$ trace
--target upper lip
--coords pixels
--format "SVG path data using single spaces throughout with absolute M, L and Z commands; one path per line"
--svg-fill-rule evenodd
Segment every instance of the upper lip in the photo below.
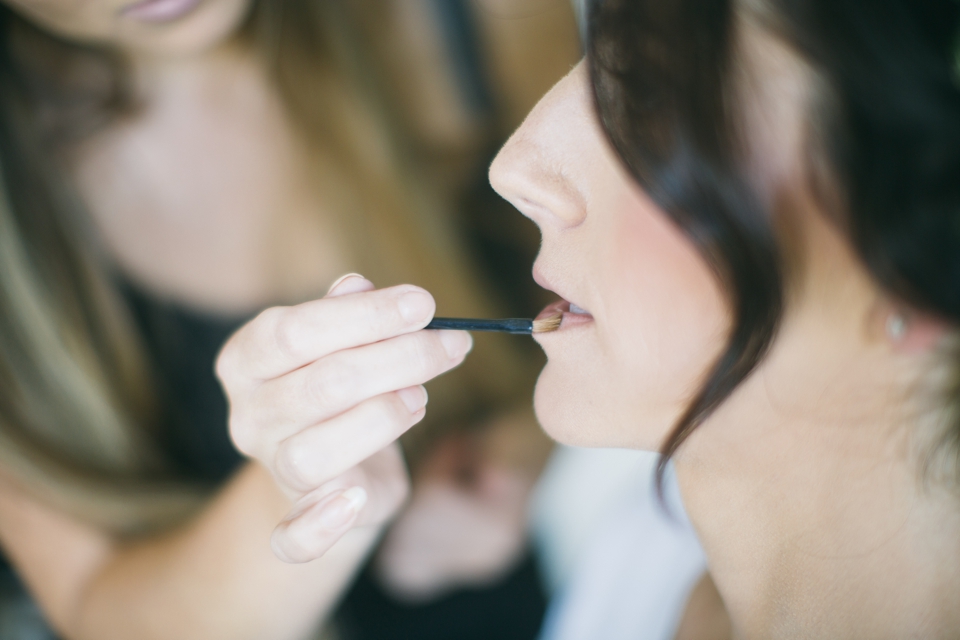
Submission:
M 539 266 L 535 264 L 533 270 L 533 279 L 538 285 L 545 289 L 553 292 L 568 302 L 582 309 L 587 310 L 584 306 L 575 301 L 560 291 L 552 283 L 548 277 L 544 275 Z

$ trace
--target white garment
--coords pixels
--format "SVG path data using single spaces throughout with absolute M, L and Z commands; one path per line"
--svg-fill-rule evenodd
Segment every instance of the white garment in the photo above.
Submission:
M 532 517 L 534 535 L 541 558 L 546 581 L 554 593 L 539 640 L 671 640 L 690 592 L 706 568 L 704 553 L 685 515 L 672 471 L 665 477 L 665 493 L 670 512 L 663 511 L 654 491 L 653 477 L 658 455 L 634 451 L 560 448 L 552 459 L 535 494 Z

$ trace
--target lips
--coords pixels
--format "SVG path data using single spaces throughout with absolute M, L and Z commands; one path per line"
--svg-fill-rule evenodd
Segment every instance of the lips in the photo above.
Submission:
M 595 318 L 585 309 L 565 299 L 561 299 L 545 307 L 535 319 L 545 319 L 555 315 L 559 312 L 563 317 L 559 331 L 591 323 Z M 533 271 L 534 280 L 543 288 L 559 294 L 557 290 L 536 264 Z
M 121 10 L 121 14 L 126 18 L 131 18 L 140 22 L 153 23 L 160 23 L 171 22 L 181 18 L 196 9 L 203 0 L 145 0 L 129 5 Z
M 566 300 L 561 299 L 547 306 L 537 315 L 536 320 L 543 320 L 554 316 L 558 313 L 562 313 L 562 319 L 560 327 L 556 332 L 560 332 L 580 326 L 591 323 L 595 320 L 589 313 Z

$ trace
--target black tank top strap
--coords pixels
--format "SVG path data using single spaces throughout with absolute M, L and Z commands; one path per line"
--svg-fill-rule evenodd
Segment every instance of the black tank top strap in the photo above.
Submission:
M 246 321 L 248 317 L 219 317 L 198 312 L 175 303 L 162 300 L 125 281 L 119 285 L 147 350 L 162 408 L 161 444 L 174 467 L 186 479 L 209 483 L 222 483 L 239 465 L 242 458 L 230 441 L 227 428 L 227 403 L 214 372 L 214 364 L 219 351 L 230 335 Z

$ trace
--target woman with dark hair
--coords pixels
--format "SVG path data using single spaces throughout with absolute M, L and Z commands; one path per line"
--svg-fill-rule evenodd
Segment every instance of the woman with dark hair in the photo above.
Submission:
M 550 359 L 537 384 L 536 408 L 543 427 L 557 439 L 571 444 L 658 449 L 674 463 L 687 512 L 702 541 L 713 582 L 737 637 L 956 638 L 960 633 L 960 401 L 957 327 L 960 322 L 960 87 L 957 64 L 960 5 L 951 1 L 755 0 L 605 0 L 593 6 L 588 59 L 555 87 L 503 149 L 490 171 L 494 187 L 540 226 L 544 243 L 534 271 L 539 283 L 563 297 L 561 330 L 537 337 Z

